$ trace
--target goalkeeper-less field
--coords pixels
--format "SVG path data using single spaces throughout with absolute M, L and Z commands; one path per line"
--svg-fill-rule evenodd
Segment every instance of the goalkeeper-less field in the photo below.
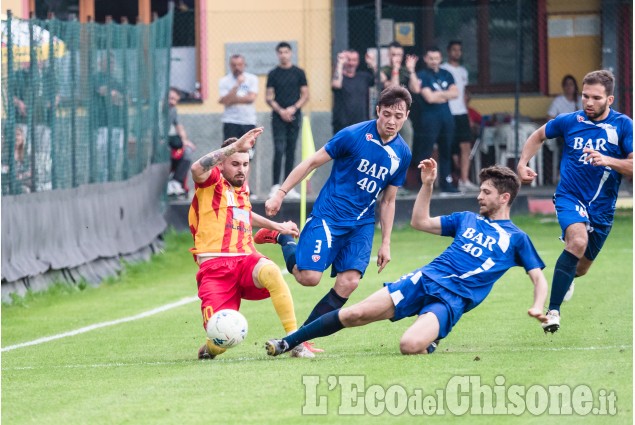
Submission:
M 197 361 L 197 350 L 204 340 L 195 280 L 196 266 L 187 250 L 191 245 L 190 234 L 166 234 L 166 251 L 146 264 L 128 266 L 122 275 L 95 288 L 59 286 L 44 294 L 32 295 L 2 307 L 2 424 L 185 424 L 436 423 L 532 423 L 587 424 L 633 423 L 633 241 L 632 212 L 620 212 L 605 247 L 587 276 L 576 280 L 574 299 L 563 305 L 561 330 L 545 336 L 538 322 L 525 314 L 532 301 L 532 285 L 521 268 L 513 268 L 498 281 L 484 303 L 465 316 L 431 356 L 401 356 L 398 346 L 400 336 L 414 318 L 394 323 L 386 321 L 348 330 L 313 342 L 327 351 L 312 359 L 265 356 L 264 341 L 284 334 L 269 300 L 243 303 L 241 310 L 250 324 L 246 341 L 213 361 Z M 451 239 L 428 235 L 407 228 L 395 229 L 392 240 L 392 261 L 379 276 L 374 262 L 349 302 L 355 303 L 389 282 L 429 261 L 446 247 Z M 517 217 L 513 221 L 530 235 L 547 266 L 545 273 L 550 283 L 555 261 L 563 247 L 555 218 Z M 326 275 L 318 288 L 302 288 L 287 274 L 300 324 L 334 281 Z M 282 265 L 279 246 L 267 245 L 261 251 Z

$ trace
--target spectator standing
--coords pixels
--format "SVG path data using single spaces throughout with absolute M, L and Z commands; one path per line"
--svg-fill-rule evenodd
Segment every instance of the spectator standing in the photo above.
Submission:
M 454 118 L 455 130 L 454 142 L 452 146 L 452 155 L 456 158 L 459 171 L 458 189 L 462 192 L 474 191 L 478 191 L 479 187 L 470 181 L 469 177 L 470 167 L 470 155 L 472 144 L 472 138 L 467 108 L 464 97 L 465 89 L 469 80 L 469 75 L 467 69 L 461 65 L 462 53 L 462 41 L 454 40 L 448 43 L 447 50 L 448 60 L 440 65 L 440 68 L 444 69 L 451 73 L 454 79 L 457 88 L 458 96 L 448 102 L 452 114 Z
M 229 63 L 230 72 L 219 80 L 219 93 L 220 97 L 218 102 L 224 106 L 224 111 L 221 118 L 223 125 L 223 136 L 224 140 L 233 137 L 239 138 L 252 129 L 256 127 L 256 110 L 254 105 L 258 92 L 258 80 L 256 75 L 246 72 L 245 71 L 246 64 L 243 56 L 239 54 L 235 54 L 230 57 Z M 250 158 L 253 158 L 253 151 L 250 151 Z
M 280 42 L 276 48 L 279 63 L 277 67 L 270 71 L 267 79 L 266 102 L 272 109 L 272 124 L 274 147 L 272 170 L 272 186 L 269 196 L 273 196 L 280 187 L 280 179 L 283 155 L 285 160 L 284 165 L 284 178 L 288 177 L 294 167 L 296 145 L 302 119 L 301 108 L 309 99 L 309 91 L 306 76 L 304 70 L 292 64 L 292 50 L 290 44 L 286 42 Z M 301 196 L 292 188 L 287 195 L 291 199 L 297 199 Z
M 192 161 L 191 154 L 197 148 L 189 139 L 186 131 L 182 124 L 179 123 L 176 107 L 180 100 L 181 96 L 179 90 L 175 88 L 170 88 L 168 95 L 168 100 L 169 108 L 168 117 L 170 126 L 168 134 L 169 143 L 171 150 L 171 167 L 172 177 L 168 183 L 167 194 L 171 196 L 187 197 L 189 190 L 187 183 L 188 172 Z
M 374 77 L 370 72 L 364 71 L 358 71 L 359 59 L 359 53 L 354 50 L 348 50 L 338 53 L 336 67 L 333 74 L 331 85 L 334 96 L 334 103 L 332 116 L 333 134 L 350 125 L 369 120 L 369 88 L 374 85 Z M 370 69 L 374 69 L 377 64 L 372 62 L 372 57 L 366 54 L 366 63 Z
M 380 81 L 384 88 L 392 86 L 401 86 L 410 90 L 411 85 L 417 82 L 415 68 L 418 58 L 416 55 L 404 55 L 404 50 L 402 46 L 399 42 L 395 41 L 389 44 L 388 51 L 390 64 L 381 68 L 380 77 Z M 412 92 L 410 93 L 413 98 L 409 118 L 404 124 L 400 133 L 403 138 L 411 150 L 415 140 L 421 133 L 418 121 L 414 117 L 419 115 L 419 108 L 415 100 Z
M 418 185 L 420 177 L 416 166 L 423 160 L 431 157 L 435 143 L 438 147 L 439 167 L 439 185 L 442 193 L 457 193 L 458 191 L 452 184 L 452 177 L 451 173 L 452 163 L 451 152 L 454 141 L 454 120 L 448 104 L 449 100 L 457 98 L 458 92 L 452 73 L 440 68 L 442 57 L 440 49 L 435 46 L 427 48 L 424 58 L 427 67 L 417 73 L 418 80 L 411 89 L 420 94 L 423 99 L 421 106 L 420 123 L 425 130 L 419 143 L 413 144 L 413 158 L 410 169 L 415 171 Z

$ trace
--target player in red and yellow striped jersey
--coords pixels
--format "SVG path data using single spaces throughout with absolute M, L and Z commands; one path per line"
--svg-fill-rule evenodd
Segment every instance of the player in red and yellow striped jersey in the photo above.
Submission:
M 291 333 L 298 329 L 291 294 L 278 266 L 254 248 L 252 237 L 252 225 L 273 230 L 296 237 L 299 233 L 296 224 L 292 222 L 277 223 L 252 212 L 247 181 L 249 166 L 249 152 L 264 129 L 256 127 L 239 139 L 232 138 L 225 141 L 223 147 L 204 156 L 192 165 L 191 170 L 196 190 L 189 212 L 189 224 L 194 240 L 194 246 L 191 250 L 200 268 L 196 276 L 204 327 L 214 312 L 224 309 L 239 310 L 241 299 L 258 300 L 271 297 L 276 312 L 286 332 Z M 198 352 L 199 359 L 212 359 L 225 351 L 208 339 Z M 294 357 L 313 357 L 313 354 L 301 345 L 291 352 Z

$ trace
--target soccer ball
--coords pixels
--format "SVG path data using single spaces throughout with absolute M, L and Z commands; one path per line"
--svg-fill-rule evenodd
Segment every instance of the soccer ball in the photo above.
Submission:
M 213 314 L 207 324 L 206 331 L 209 338 L 216 345 L 223 348 L 231 348 L 237 346 L 246 338 L 248 330 L 248 324 L 246 319 L 239 311 L 228 309 L 224 309 Z

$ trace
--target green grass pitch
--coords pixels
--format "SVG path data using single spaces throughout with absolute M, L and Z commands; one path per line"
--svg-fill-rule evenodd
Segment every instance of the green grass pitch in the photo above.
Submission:
M 432 356 L 401 356 L 398 346 L 400 336 L 413 319 L 392 323 L 386 321 L 343 331 L 314 343 L 327 351 L 314 359 L 270 358 L 264 353 L 264 340 L 284 334 L 269 300 L 254 302 L 244 301 L 241 310 L 250 323 L 246 341 L 213 361 L 197 361 L 196 352 L 205 339 L 197 300 L 150 316 L 70 336 L 2 352 L 2 424 L 188 424 L 437 423 L 503 424 L 512 423 L 632 423 L 633 390 L 633 243 L 632 212 L 621 212 L 602 252 L 587 276 L 577 280 L 573 300 L 563 305 L 561 331 L 545 336 L 537 322 L 525 314 L 532 301 L 532 284 L 519 267 L 504 275 L 481 306 L 465 315 Z M 165 253 L 155 257 L 150 263 L 128 266 L 120 277 L 95 288 L 58 286 L 43 294 L 32 295 L 2 308 L 2 348 L 98 324 L 126 318 L 196 295 L 195 266 L 188 251 L 192 238 L 187 234 L 168 233 Z M 428 235 L 406 228 L 395 229 L 392 241 L 392 261 L 380 276 L 373 261 L 350 303 L 355 303 L 389 282 L 431 260 L 445 248 L 451 239 Z M 563 244 L 558 240 L 559 228 L 553 217 L 516 217 L 514 221 L 530 235 L 545 263 L 548 282 Z M 565 386 L 576 394 L 579 406 L 600 408 L 598 395 L 616 395 L 614 415 L 550 414 L 549 409 L 539 409 L 549 386 Z M 303 288 L 286 275 L 294 297 L 299 323 L 334 282 L 326 276 L 317 288 Z M 492 389 L 507 414 L 479 414 L 488 402 L 487 388 L 480 393 L 451 385 L 466 376 Z M 445 400 L 442 411 L 426 406 L 428 417 L 416 403 L 421 394 L 439 406 L 438 392 Z M 509 402 L 511 387 L 525 391 L 527 401 L 522 406 Z M 261 251 L 282 265 L 279 247 L 267 245 Z M 467 412 L 448 406 L 448 400 L 467 400 Z M 404 409 L 403 396 L 415 404 Z M 362 384 L 353 392 L 348 382 Z

